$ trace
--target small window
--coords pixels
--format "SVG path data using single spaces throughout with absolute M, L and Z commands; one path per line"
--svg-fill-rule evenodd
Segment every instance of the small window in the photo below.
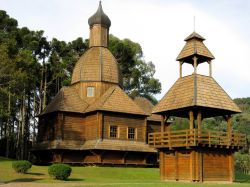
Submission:
M 136 129 L 131 127 L 129 127 L 128 130 L 128 139 L 135 139 L 135 135 Z
M 117 138 L 118 136 L 118 127 L 116 126 L 110 126 L 110 138 Z
M 94 87 L 87 87 L 87 97 L 94 97 Z

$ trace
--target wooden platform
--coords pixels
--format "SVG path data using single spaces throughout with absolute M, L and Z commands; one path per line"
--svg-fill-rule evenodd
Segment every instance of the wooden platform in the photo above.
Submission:
M 226 132 L 210 130 L 186 129 L 188 130 L 181 130 L 166 132 L 162 132 L 150 133 L 148 137 L 148 143 L 149 145 L 154 147 L 155 148 L 168 148 L 170 149 L 180 147 L 184 147 L 188 148 L 197 146 L 210 147 L 229 148 L 238 149 L 243 147 L 247 145 L 247 141 L 246 136 L 245 134 L 236 133 L 232 133 L 230 134 Z

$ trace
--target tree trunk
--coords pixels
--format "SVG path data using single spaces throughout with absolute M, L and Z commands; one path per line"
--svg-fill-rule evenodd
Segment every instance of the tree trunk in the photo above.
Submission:
M 23 95 L 22 102 L 21 108 L 22 106 L 21 111 L 21 134 L 20 139 L 21 137 L 20 143 L 21 141 L 20 148 L 20 158 L 23 159 L 24 159 L 24 138 L 25 122 L 25 90 Z
M 39 109 L 38 113 L 40 114 L 42 111 L 42 107 L 43 95 L 43 91 L 44 77 L 44 71 L 45 61 L 43 58 L 42 70 L 41 74 L 41 78 L 39 92 Z
M 10 152 L 10 127 L 11 125 L 10 122 L 11 124 L 10 115 L 11 117 L 10 113 L 11 113 L 10 111 L 11 107 L 10 109 L 11 105 L 10 107 L 11 103 L 11 99 L 10 90 L 9 88 L 8 99 L 8 118 L 6 126 L 6 156 L 8 159 Z
M 45 69 L 44 82 L 44 86 L 43 97 L 43 101 L 42 110 L 44 110 L 46 106 L 46 99 L 47 85 L 47 68 L 45 65 Z

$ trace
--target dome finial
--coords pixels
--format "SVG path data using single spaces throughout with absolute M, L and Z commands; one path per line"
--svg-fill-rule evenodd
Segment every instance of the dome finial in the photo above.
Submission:
M 109 18 L 103 11 L 102 7 L 102 3 L 103 2 L 99 1 L 99 5 L 97 10 L 95 14 L 89 18 L 88 22 L 90 27 L 91 27 L 95 24 L 100 24 L 108 28 L 110 27 L 111 23 L 110 19 Z

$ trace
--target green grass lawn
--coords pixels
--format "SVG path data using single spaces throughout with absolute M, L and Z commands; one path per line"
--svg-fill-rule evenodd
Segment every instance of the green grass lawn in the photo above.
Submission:
M 147 186 L 162 187 L 160 186 L 169 187 L 174 186 L 178 187 L 203 186 L 231 186 L 250 186 L 250 176 L 248 175 L 237 174 L 236 177 L 237 184 L 209 184 L 174 182 L 161 182 L 159 175 L 159 168 L 134 168 L 100 167 L 72 167 L 72 173 L 70 177 L 67 181 L 60 181 L 54 180 L 49 177 L 47 172 L 48 168 L 47 166 L 35 166 L 34 164 L 27 174 L 21 174 L 15 173 L 12 167 L 12 162 L 11 160 L 0 157 L 0 182 L 4 182 L 8 183 L 15 182 L 28 182 L 51 183 L 75 183 L 75 185 L 79 187 L 82 186 L 116 186 L 127 187 Z

